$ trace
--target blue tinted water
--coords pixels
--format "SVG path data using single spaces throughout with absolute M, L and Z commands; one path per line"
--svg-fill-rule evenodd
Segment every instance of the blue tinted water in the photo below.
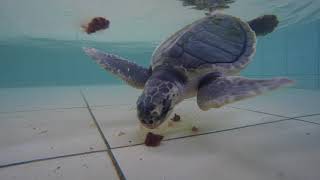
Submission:
M 147 67 L 152 53 L 161 40 L 177 29 L 199 17 L 203 14 L 182 6 L 180 2 L 166 1 L 164 6 L 155 1 L 149 2 L 150 9 L 142 8 L 140 15 L 138 12 L 126 11 L 128 15 L 134 13 L 139 14 L 129 19 L 136 21 L 125 24 L 125 14 L 119 18 L 119 12 L 110 10 L 110 14 L 118 15 L 112 18 L 120 22 L 113 27 L 117 30 L 110 29 L 103 33 L 91 36 L 80 36 L 78 31 L 69 35 L 65 34 L 59 38 L 59 27 L 55 29 L 52 23 L 27 21 L 20 13 L 14 21 L 14 14 L 9 11 L 13 1 L 4 1 L 0 14 L 0 20 L 6 20 L 0 32 L 0 37 L 17 33 L 23 30 L 22 36 L 10 38 L 0 38 L 0 87 L 50 86 L 106 84 L 118 84 L 122 83 L 106 72 L 93 62 L 81 51 L 82 46 L 95 47 L 124 57 Z M 280 2 L 270 1 L 264 1 L 258 4 L 253 0 L 248 0 L 247 4 L 236 2 L 234 6 L 226 11 L 231 14 L 238 15 L 246 19 L 250 19 L 261 14 L 274 13 L 280 15 L 280 28 L 269 36 L 258 38 L 257 51 L 252 62 L 241 74 L 251 77 L 262 77 L 287 76 L 297 81 L 295 87 L 313 89 L 320 89 L 320 34 L 319 7 L 319 1 L 312 0 L 301 2 L 290 0 Z M 34 26 L 44 23 L 49 27 L 40 32 L 37 28 L 30 31 L 19 27 L 29 27 L 30 23 Z M 72 21 L 74 10 L 63 11 L 61 18 Z M 175 13 L 171 17 L 156 7 L 166 8 L 167 13 Z M 63 25 L 62 30 L 68 30 L 68 25 Z M 71 39 L 66 37 L 72 37 L 71 40 L 53 40 L 55 39 Z M 132 8 L 141 9 L 140 5 Z M 21 14 L 28 16 L 31 12 Z M 49 16 L 42 18 L 47 19 L 53 17 Z M 244 6 L 248 11 L 243 12 Z M 131 41 L 126 43 L 125 38 Z M 180 12 L 175 12 L 178 7 Z M 54 38 L 49 38 L 52 33 Z M 116 2 L 112 1 L 116 8 Z M 174 6 L 168 6 L 171 2 Z
M 1 62 L 0 71 L 0 87 L 42 86 L 67 85 L 103 84 L 118 84 L 122 83 L 106 72 L 97 65 L 83 53 L 82 48 L 84 46 L 97 48 L 107 50 L 112 53 L 118 54 L 139 64 L 147 66 L 151 55 L 156 45 L 155 43 L 145 42 L 100 43 L 94 42 L 54 41 L 56 40 L 40 39 L 26 39 L 0 45 Z
M 67 41 L 43 39 L 20 39 L 16 41 L 2 42 L 0 45 L 1 66 L 0 67 L 0 87 L 42 86 L 67 85 L 106 84 L 118 84 L 122 83 L 106 72 L 83 54 L 81 46 L 95 47 L 124 57 L 147 67 L 152 53 L 159 42 L 126 42 L 110 43 L 82 41 Z M 282 29 L 268 36 L 259 38 L 257 46 L 257 52 L 249 66 L 242 73 L 244 76 L 256 77 L 287 76 L 298 81 L 295 87 L 315 89 L 319 87 L 319 76 L 320 38 L 319 34 L 320 30 L 320 23 L 318 21 L 303 25 L 296 25 L 288 28 Z

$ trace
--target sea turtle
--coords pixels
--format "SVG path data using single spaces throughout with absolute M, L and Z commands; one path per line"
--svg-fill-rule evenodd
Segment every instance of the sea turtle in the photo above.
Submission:
M 256 35 L 264 35 L 273 31 L 278 23 L 277 17 L 273 15 L 265 15 L 248 22 L 243 21 L 236 17 L 229 15 L 220 13 L 216 13 L 196 21 L 177 32 L 161 43 L 153 53 L 150 68 L 145 68 L 138 65 L 118 56 L 102 52 L 93 48 L 84 48 L 85 53 L 92 58 L 105 69 L 126 82 L 133 87 L 144 90 L 137 101 L 137 115 L 141 123 L 146 127 L 151 129 L 155 128 L 165 121 L 175 106 L 185 99 L 196 96 L 198 105 L 201 110 L 208 110 L 211 108 L 217 108 L 229 103 L 255 96 L 267 91 L 292 83 L 292 81 L 286 78 L 258 79 L 250 79 L 236 75 L 246 67 L 255 51 L 256 43 Z

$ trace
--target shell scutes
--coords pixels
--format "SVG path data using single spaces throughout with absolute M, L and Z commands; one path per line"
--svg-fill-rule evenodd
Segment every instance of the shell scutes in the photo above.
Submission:
M 170 64 L 174 66 L 182 66 L 187 69 L 197 69 L 206 66 L 225 69 L 241 69 L 248 63 L 255 50 L 256 37 L 255 34 L 247 23 L 234 16 L 222 14 L 213 14 L 215 15 L 205 17 L 185 27 L 170 37 L 159 46 L 153 54 L 152 65 L 154 67 L 163 64 Z

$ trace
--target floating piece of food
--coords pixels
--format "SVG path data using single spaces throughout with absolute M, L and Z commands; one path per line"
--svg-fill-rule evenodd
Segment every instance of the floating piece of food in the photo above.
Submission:
M 195 126 L 193 126 L 191 130 L 193 131 L 191 132 L 198 132 L 199 130 L 200 129 Z
M 158 135 L 151 132 L 149 132 L 146 137 L 145 142 L 144 142 L 146 146 L 150 146 L 154 147 L 159 146 L 161 141 L 162 141 L 163 137 L 162 135 Z
M 103 17 L 96 17 L 92 19 L 87 25 L 83 25 L 84 31 L 88 34 L 95 33 L 97 31 L 103 30 L 108 28 L 110 24 L 110 21 L 108 20 Z
M 181 121 L 181 117 L 179 115 L 175 114 L 173 118 L 171 120 L 175 122 Z

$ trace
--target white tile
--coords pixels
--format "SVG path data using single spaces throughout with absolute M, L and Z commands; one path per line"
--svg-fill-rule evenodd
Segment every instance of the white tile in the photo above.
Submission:
M 8 164 L 31 160 L 59 156 L 69 154 L 106 149 L 101 137 L 98 132 L 90 115 L 87 109 L 76 108 L 78 109 L 72 109 L 39 111 L 12 113 L 0 113 L 0 165 Z
M 169 119 L 176 113 L 181 116 L 181 122 L 175 123 L 170 128 L 168 125 L 169 120 L 162 125 L 159 129 L 154 130 L 154 132 L 164 135 L 166 139 L 194 134 L 197 134 L 191 131 L 193 125 L 199 128 L 198 133 L 202 133 L 233 128 L 258 123 L 279 120 L 280 118 L 274 116 L 226 107 L 219 109 L 214 109 L 204 112 L 199 109 L 194 101 L 186 101 L 177 106 Z M 124 106 L 120 107 L 109 107 L 111 108 L 102 107 L 94 108 L 92 111 L 109 143 L 113 147 L 125 146 L 144 142 L 145 136 L 147 132 L 146 129 L 140 127 L 140 123 L 136 115 L 136 111 L 135 106 Z
M 295 180 L 307 179 L 312 180 L 319 179 L 320 175 L 319 169 L 320 159 L 319 153 L 320 149 L 320 132 L 319 126 L 303 122 L 295 121 L 291 120 L 228 131 L 218 133 L 173 140 L 163 142 L 159 147 L 153 148 L 142 145 L 124 148 L 115 149 L 113 151 L 126 177 L 131 180 L 147 179 L 160 180 L 169 180 L 174 179 L 193 180 L 195 179 L 208 180 L 216 179 L 221 180 L 278 180 L 282 179 Z
M 99 106 L 122 105 L 135 104 L 138 98 L 138 97 L 142 92 L 142 90 L 138 90 L 129 86 L 121 85 L 104 85 L 106 86 L 100 85 L 102 86 L 89 86 L 82 89 L 83 92 L 90 106 Z
M 96 153 L 78 156 L 69 157 L 31 163 L 15 166 L 0 169 L 0 175 L 2 180 L 87 180 L 91 179 L 98 180 L 114 180 L 118 179 L 117 175 L 109 158 L 106 152 L 102 152 L 100 153 Z
M 0 88 L 0 112 L 8 112 L 23 111 L 43 109 L 68 108 L 73 107 L 85 107 L 85 104 L 81 96 L 80 92 L 80 88 L 74 87 L 44 87 L 40 88 Z
M 308 90 L 288 88 L 289 89 L 284 89 L 273 91 L 275 92 L 270 92 L 264 95 L 259 96 L 245 100 L 237 102 L 233 104 L 230 104 L 230 106 L 253 110 L 289 117 L 295 117 L 305 115 L 320 113 L 320 91 L 314 90 Z

